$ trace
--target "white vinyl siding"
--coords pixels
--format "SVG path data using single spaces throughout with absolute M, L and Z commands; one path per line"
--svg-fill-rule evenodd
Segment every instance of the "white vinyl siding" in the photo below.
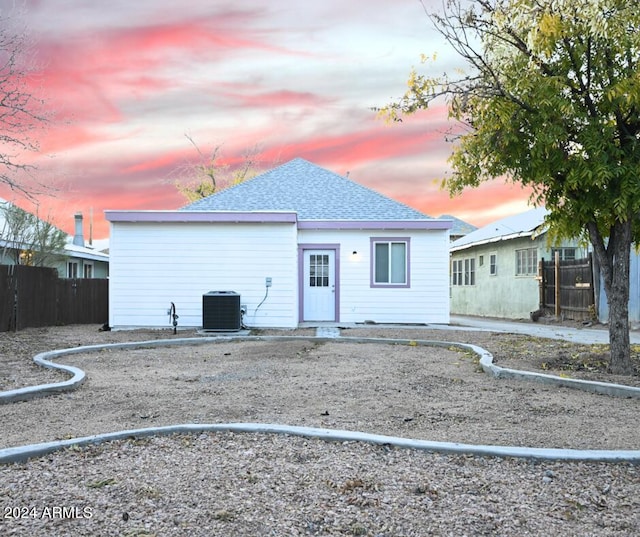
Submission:
M 245 223 L 136 223 L 116 222 L 111 225 L 110 310 L 110 325 L 116 327 L 145 326 L 161 327 L 170 326 L 167 310 L 174 301 L 179 317 L 179 327 L 202 327 L 202 295 L 210 291 L 233 291 L 239 293 L 241 304 L 246 305 L 248 310 L 244 320 L 246 326 L 268 326 L 297 327 L 297 261 L 296 228 L 293 224 Z M 265 283 L 267 277 L 272 278 L 272 286 L 267 290 Z
M 410 286 L 371 285 L 373 256 L 372 239 L 378 239 L 375 231 L 369 230 L 300 230 L 298 241 L 304 244 L 340 244 L 337 268 L 339 278 L 338 299 L 340 323 L 363 323 L 367 321 L 382 323 L 449 323 L 449 241 L 447 230 L 412 230 L 403 237 L 410 239 Z
M 179 327 L 198 327 L 202 325 L 202 295 L 210 291 L 234 291 L 240 294 L 242 304 L 247 305 L 246 325 L 250 327 L 296 327 L 299 319 L 301 272 L 298 266 L 300 245 L 321 250 L 329 244 L 336 252 L 336 298 L 339 322 L 360 323 L 370 320 L 381 323 L 449 323 L 449 242 L 447 230 L 410 230 L 400 241 L 395 238 L 392 242 L 410 242 L 410 253 L 407 257 L 407 278 L 411 285 L 391 284 L 372 287 L 372 239 L 377 238 L 375 230 L 357 229 L 297 229 L 296 224 L 242 223 L 197 223 L 111 222 L 110 313 L 109 325 L 117 328 L 142 326 L 172 328 L 167 311 L 172 301 L 176 304 Z M 266 294 L 265 280 L 272 277 L 272 285 Z

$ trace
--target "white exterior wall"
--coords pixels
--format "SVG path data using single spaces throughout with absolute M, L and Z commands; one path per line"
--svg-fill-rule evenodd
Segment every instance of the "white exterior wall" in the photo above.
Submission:
M 449 230 L 342 230 L 299 230 L 298 242 L 302 244 L 340 244 L 339 282 L 340 322 L 359 323 L 370 320 L 380 323 L 449 323 Z M 405 238 L 410 236 L 410 288 L 374 288 L 370 287 L 371 263 L 370 249 L 372 237 Z
M 111 222 L 109 323 L 113 328 L 136 327 L 172 327 L 167 311 L 173 301 L 179 316 L 178 327 L 202 327 L 202 295 L 210 291 L 235 291 L 241 295 L 241 304 L 247 305 L 248 312 L 244 319 L 245 325 L 253 327 L 296 327 L 298 298 L 296 225 L 285 223 L 177 223 Z M 266 295 L 265 277 L 273 278 L 265 303 L 258 307 Z

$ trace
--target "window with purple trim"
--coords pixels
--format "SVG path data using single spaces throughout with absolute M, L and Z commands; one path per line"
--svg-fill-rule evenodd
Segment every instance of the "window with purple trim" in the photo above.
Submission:
M 408 286 L 408 259 L 409 243 L 405 240 L 397 240 L 374 239 L 372 243 L 373 264 L 372 268 L 373 272 L 372 286 Z

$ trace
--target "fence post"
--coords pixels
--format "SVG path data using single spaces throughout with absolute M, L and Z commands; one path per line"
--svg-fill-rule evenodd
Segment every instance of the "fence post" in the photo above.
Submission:
M 599 305 L 598 303 L 599 293 L 596 293 L 596 285 L 599 289 L 599 277 L 598 280 L 596 274 L 594 271 L 593 255 L 590 251 L 587 256 L 589 268 L 589 273 L 591 276 L 591 295 L 593 302 L 593 314 L 595 318 L 594 320 L 599 320 Z
M 18 285 L 17 281 L 18 277 L 17 272 L 17 265 L 9 265 L 9 283 L 8 287 L 9 291 L 10 309 L 9 325 L 8 330 L 11 331 L 18 331 Z
M 546 289 L 545 270 L 544 263 L 544 258 L 541 258 L 538 264 L 539 286 L 539 310 L 544 311 L 546 305 L 546 301 L 545 297 Z
M 561 298 L 560 287 L 560 266 L 559 251 L 556 249 L 554 262 L 555 266 L 554 268 L 555 274 L 555 314 L 556 318 L 560 318 L 561 312 L 560 302 Z

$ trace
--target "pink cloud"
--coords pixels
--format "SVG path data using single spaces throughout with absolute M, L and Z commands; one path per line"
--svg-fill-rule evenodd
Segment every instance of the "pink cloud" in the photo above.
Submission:
M 331 163 L 343 167 L 355 166 L 367 162 L 383 161 L 384 159 L 413 155 L 426 151 L 429 146 L 444 144 L 442 133 L 436 130 L 438 126 L 445 128 L 440 119 L 441 110 L 435 109 L 424 112 L 410 120 L 400 128 L 394 125 L 386 125 L 382 122 L 373 120 L 373 114 L 366 119 L 359 120 L 362 128 L 342 133 L 325 135 L 321 132 L 305 138 L 288 140 L 265 151 L 268 156 L 280 155 L 284 161 L 300 156 L 323 165 Z M 425 129 L 425 121 L 433 123 L 433 128 Z
M 324 57 L 326 49 L 314 46 L 333 38 L 324 33 L 350 15 L 359 31 L 363 20 L 383 17 L 389 1 L 374 0 L 376 9 L 362 19 L 354 3 L 332 11 L 336 19 L 308 20 L 298 28 L 286 29 L 293 15 L 305 15 L 292 8 L 264 7 L 253 10 L 232 9 L 193 20 L 167 15 L 160 0 L 149 20 L 122 19 L 117 26 L 69 31 L 51 28 L 38 45 L 41 68 L 32 81 L 45 89 L 53 121 L 41 141 L 44 152 L 63 153 L 57 162 L 42 162 L 42 174 L 54 175 L 65 191 L 46 203 L 68 217 L 68 232 L 72 232 L 72 212 L 94 208 L 94 236 L 106 236 L 109 228 L 102 215 L 104 209 L 175 209 L 186 203 L 171 182 L 172 173 L 186 161 L 198 159 L 195 150 L 185 141 L 182 149 L 175 149 L 175 143 L 193 124 L 199 144 L 224 144 L 222 162 L 232 165 L 242 161 L 242 153 L 257 143 L 263 148 L 258 158 L 267 168 L 300 156 L 341 174 L 349 171 L 352 178 L 433 216 L 445 212 L 458 215 L 487 214 L 489 205 L 509 202 L 524 193 L 498 185 L 486 185 L 452 200 L 436 184 L 447 171 L 446 159 L 451 149 L 443 134 L 448 127 L 445 107 L 422 112 L 398 125 L 386 125 L 367 109 L 366 101 L 378 95 L 382 81 L 369 89 L 363 84 L 361 105 L 339 96 L 348 82 L 348 73 L 333 87 L 327 77 L 336 75 L 331 62 L 320 64 L 306 59 Z M 273 77 L 262 59 L 284 65 L 289 77 Z M 268 12 L 277 12 L 284 18 L 268 19 Z M 184 109 L 185 125 L 170 123 L 180 121 Z M 403 81 L 399 79 L 397 93 L 401 95 Z M 207 104 L 198 110 L 192 101 Z M 344 62 L 353 57 L 347 49 Z M 353 32 L 354 43 L 361 33 Z
M 287 107 L 320 107 L 332 101 L 333 100 L 308 92 L 300 92 L 288 90 L 278 90 L 269 92 L 257 93 L 250 95 L 235 95 L 234 98 L 240 101 L 242 107 L 260 108 Z M 257 88 L 252 87 L 253 91 Z

